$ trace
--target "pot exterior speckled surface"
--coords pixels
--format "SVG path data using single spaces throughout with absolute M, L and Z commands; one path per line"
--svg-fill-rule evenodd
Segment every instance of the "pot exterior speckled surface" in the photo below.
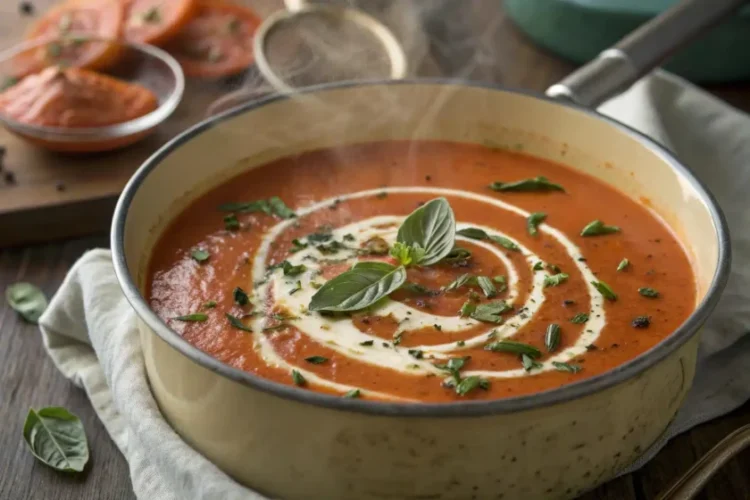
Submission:
M 698 329 L 715 304 L 726 277 L 728 253 L 724 221 L 708 194 L 666 151 L 626 128 L 590 112 L 519 93 L 447 82 L 398 82 L 330 87 L 292 98 L 277 98 L 233 112 L 191 130 L 151 158 L 132 180 L 118 206 L 113 229 L 114 264 L 124 291 L 139 316 L 145 359 L 152 390 L 165 417 L 190 444 L 239 481 L 271 496 L 286 498 L 569 498 L 613 476 L 655 441 L 675 415 L 693 380 L 698 342 Z M 651 351 L 603 375 L 540 394 L 490 402 L 411 405 L 346 399 L 270 382 L 221 364 L 184 341 L 153 314 L 143 298 L 151 247 L 169 220 L 195 197 L 244 170 L 303 151 L 344 144 L 389 139 L 432 139 L 475 143 L 523 151 L 572 166 L 608 182 L 659 213 L 685 243 L 697 276 L 699 303 L 696 313 L 674 334 Z

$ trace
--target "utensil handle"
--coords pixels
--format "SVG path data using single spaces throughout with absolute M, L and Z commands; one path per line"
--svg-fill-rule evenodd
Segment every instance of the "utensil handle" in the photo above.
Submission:
M 594 107 L 606 100 L 625 91 L 634 83 L 686 45 L 740 8 L 748 0 L 684 0 L 657 17 L 646 23 L 624 38 L 613 47 L 604 51 L 596 58 L 548 89 L 545 93 L 551 97 L 571 101 L 584 106 Z
M 726 437 L 697 462 L 676 482 L 667 490 L 658 496 L 656 500 L 689 500 L 695 498 L 705 485 L 721 467 L 725 465 L 728 461 L 750 445 L 750 425 L 745 425 Z

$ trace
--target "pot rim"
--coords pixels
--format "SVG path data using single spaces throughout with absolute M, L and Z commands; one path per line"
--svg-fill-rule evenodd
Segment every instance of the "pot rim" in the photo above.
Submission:
M 212 357 L 191 344 L 170 328 L 151 309 L 129 273 L 124 250 L 125 227 L 129 208 L 140 186 L 161 161 L 182 145 L 221 122 L 269 104 L 286 99 L 291 95 L 275 95 L 242 105 L 201 121 L 168 142 L 143 163 L 127 183 L 116 205 L 110 237 L 115 272 L 120 286 L 130 305 L 151 330 L 174 349 L 198 364 L 228 379 L 260 391 L 300 403 L 338 410 L 385 416 L 410 417 L 455 417 L 495 415 L 540 408 L 566 402 L 599 392 L 632 378 L 661 361 L 689 340 L 698 330 L 716 305 L 729 276 L 731 253 L 728 227 L 724 215 L 713 196 L 697 178 L 665 148 L 641 132 L 593 110 L 571 103 L 558 101 L 534 92 L 509 88 L 497 85 L 443 78 L 415 78 L 400 80 L 377 80 L 342 82 L 319 85 L 302 89 L 298 93 L 313 93 L 357 87 L 392 85 L 449 85 L 508 92 L 539 99 L 587 114 L 605 122 L 638 141 L 658 156 L 696 191 L 709 210 L 715 228 L 718 248 L 718 264 L 711 283 L 704 298 L 689 317 L 673 333 L 649 350 L 623 364 L 596 376 L 541 392 L 496 400 L 441 403 L 404 403 L 375 401 L 340 397 L 294 387 L 260 377 L 230 366 Z

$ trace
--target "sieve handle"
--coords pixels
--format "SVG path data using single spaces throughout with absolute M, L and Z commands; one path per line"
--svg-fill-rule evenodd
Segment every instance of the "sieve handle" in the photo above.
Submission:
M 666 60 L 676 52 L 743 6 L 747 0 L 683 0 L 657 17 L 646 23 L 624 38 L 613 47 L 604 51 L 596 58 L 548 89 L 545 93 L 551 97 L 572 102 L 589 107 L 595 107 L 606 100 L 627 90 L 630 86 Z M 738 46 L 737 50 L 744 50 Z

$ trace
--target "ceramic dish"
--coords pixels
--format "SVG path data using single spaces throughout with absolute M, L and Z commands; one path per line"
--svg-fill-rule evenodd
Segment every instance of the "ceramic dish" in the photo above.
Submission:
M 126 122 L 100 127 L 79 127 L 75 128 L 43 126 L 22 123 L 0 113 L 0 123 L 13 133 L 39 146 L 55 151 L 74 153 L 104 151 L 120 148 L 138 141 L 146 136 L 173 113 L 182 98 L 185 82 L 181 67 L 173 57 L 161 49 L 150 45 L 86 36 L 86 40 L 92 43 L 108 44 L 116 47 L 117 57 L 113 64 L 99 71 L 126 82 L 139 84 L 153 92 L 158 101 L 158 107 L 152 112 Z M 18 77 L 19 61 L 23 61 L 24 56 L 45 45 L 56 44 L 56 40 L 44 39 L 25 42 L 0 53 L 0 83 Z M 65 39 L 58 43 L 66 43 Z

